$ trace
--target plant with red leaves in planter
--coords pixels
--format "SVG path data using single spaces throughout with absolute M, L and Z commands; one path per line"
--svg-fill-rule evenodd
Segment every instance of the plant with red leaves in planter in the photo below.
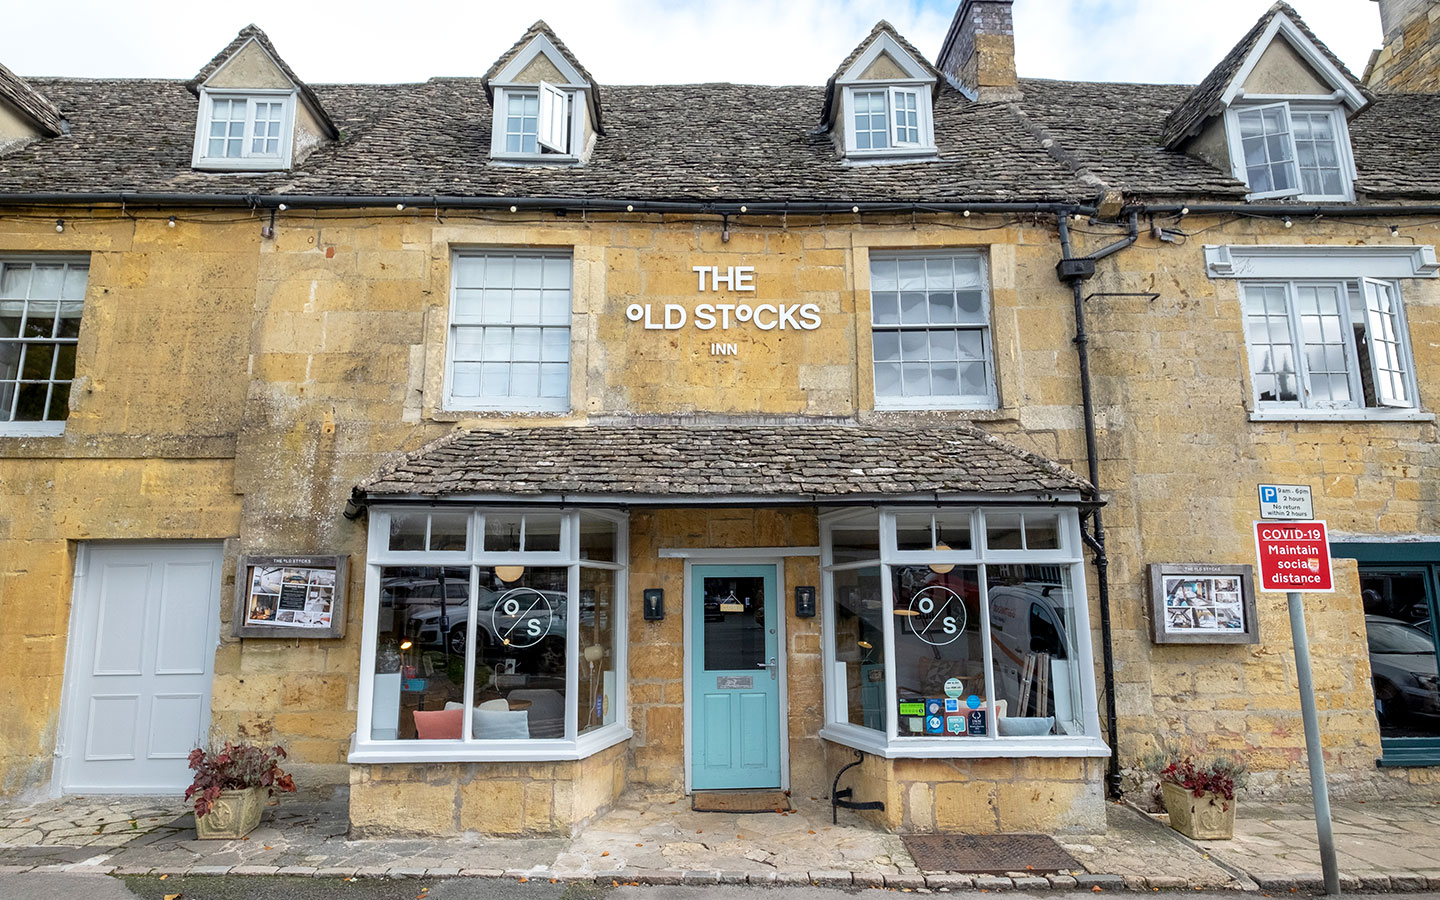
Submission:
M 280 767 L 280 761 L 288 757 L 282 746 L 264 748 L 246 743 L 227 742 L 219 751 L 195 748 L 188 757 L 189 767 L 195 774 L 191 785 L 186 789 L 185 798 L 194 801 L 197 835 L 201 839 L 221 838 L 238 839 L 257 827 L 263 810 L 264 799 L 277 791 L 292 792 L 296 790 L 292 777 Z

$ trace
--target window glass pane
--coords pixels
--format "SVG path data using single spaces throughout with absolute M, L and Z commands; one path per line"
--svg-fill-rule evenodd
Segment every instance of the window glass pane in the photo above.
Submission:
M 705 671 L 754 671 L 765 662 L 766 636 L 764 577 L 705 577 L 703 581 L 704 639 L 703 656 L 699 663 Z
M 979 609 L 979 567 L 956 565 L 941 573 L 928 566 L 891 567 L 893 589 L 895 668 L 899 703 L 897 724 L 899 737 L 978 736 L 993 734 L 993 721 L 989 715 Z
M 938 512 L 934 517 L 936 532 L 936 549 L 943 550 L 947 548 L 956 551 L 972 549 L 971 530 L 971 518 L 969 512 Z
M 880 566 L 842 571 L 833 573 L 835 650 L 832 671 L 839 720 L 884 732 L 887 728 L 886 714 L 889 704 L 884 662 L 884 616 Z
M 877 364 L 875 368 L 876 388 L 876 396 L 889 397 L 897 397 L 902 395 L 900 376 L 900 366 L 896 364 Z
M 614 723 L 618 714 L 618 652 L 617 641 L 620 634 L 618 616 L 622 601 L 616 594 L 616 573 L 610 570 L 581 567 L 579 578 L 580 649 L 579 663 L 579 729 L 581 733 Z
M 580 559 L 610 562 L 616 562 L 617 525 L 614 521 L 582 514 L 580 521 Z
M 873 323 L 877 325 L 891 325 L 899 323 L 899 292 L 886 291 L 872 294 L 872 307 Z
M 522 517 L 519 513 L 491 512 L 485 515 L 484 524 L 485 532 L 483 548 L 485 552 L 516 552 L 521 550 L 521 531 Z
M 1084 730 L 1080 716 L 1081 698 L 1073 609 L 1069 566 L 1029 565 L 990 565 L 986 567 L 997 706 L 1001 713 L 999 735 L 1081 734 Z
M 863 524 L 849 524 L 833 528 L 831 532 L 832 563 L 839 564 L 880 559 L 878 524 L 873 520 Z
M 386 567 L 381 573 L 370 739 L 376 740 L 461 740 L 463 729 L 463 696 L 465 676 L 465 624 L 469 614 L 469 567 Z M 452 636 L 459 634 L 458 647 Z
M 426 532 L 428 517 L 426 513 L 392 512 L 390 516 L 390 528 L 388 549 L 392 551 L 422 551 L 426 549 Z
M 984 515 L 987 532 L 987 546 L 989 550 L 1022 550 L 1021 523 L 1020 513 L 1011 513 L 986 511 Z
M 1060 549 L 1059 517 L 1057 513 L 1025 512 L 1024 519 L 1026 549 L 1033 550 Z
M 477 598 L 476 699 L 473 735 L 479 740 L 556 739 L 565 737 L 567 629 L 567 569 L 562 567 L 502 567 L 479 569 L 480 592 Z
M 433 551 L 465 551 L 468 528 L 470 517 L 467 513 L 435 513 L 430 515 L 430 526 L 429 549 Z
M 528 552 L 559 552 L 561 543 L 561 515 L 557 513 L 532 513 L 524 516 L 524 550 Z
M 931 550 L 933 546 L 933 516 L 929 513 L 897 513 L 895 517 L 896 539 L 896 551 L 924 551 Z

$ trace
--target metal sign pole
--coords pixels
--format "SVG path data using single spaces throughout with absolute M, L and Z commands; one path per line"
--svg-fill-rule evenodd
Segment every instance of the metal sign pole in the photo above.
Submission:
M 1296 591 L 1287 594 L 1300 695 L 1310 777 L 1325 890 L 1328 895 L 1340 895 L 1340 888 L 1323 754 L 1320 737 L 1307 633 L 1301 594 Z

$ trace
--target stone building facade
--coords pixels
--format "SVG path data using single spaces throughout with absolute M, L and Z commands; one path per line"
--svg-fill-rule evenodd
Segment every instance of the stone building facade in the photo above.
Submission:
M 1440 548 L 1432 387 L 1440 338 L 1436 151 L 1409 139 L 1428 126 L 1430 94 L 1369 94 L 1285 3 L 1270 9 L 1201 85 L 1086 84 L 1016 78 L 1008 0 L 963 0 L 935 63 L 881 22 L 820 88 L 600 85 L 543 22 L 503 53 L 485 77 L 400 85 L 305 85 L 259 29 L 246 29 L 190 82 L 0 78 L 0 321 L 0 406 L 0 637 L 5 640 L 0 788 L 6 794 L 183 787 L 183 749 L 233 737 L 285 745 L 306 780 L 348 784 L 356 833 L 564 833 L 581 826 L 627 788 L 828 791 L 839 768 L 876 820 L 904 832 L 1102 829 L 1108 790 L 1144 791 L 1146 758 L 1163 751 L 1243 755 L 1261 792 L 1303 792 L 1303 740 L 1284 599 L 1221 567 L 1252 565 L 1259 484 L 1304 484 L 1330 530 L 1338 590 L 1306 599 L 1327 760 L 1334 791 L 1375 798 L 1435 789 L 1434 676 L 1375 647 L 1432 634 Z

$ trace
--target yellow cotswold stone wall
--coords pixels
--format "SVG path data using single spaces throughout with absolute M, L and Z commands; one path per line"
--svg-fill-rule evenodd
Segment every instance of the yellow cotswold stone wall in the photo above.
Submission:
M 282 741 L 316 780 L 356 780 L 360 813 L 383 805 L 366 785 L 411 781 L 343 767 L 355 714 L 366 524 L 340 515 L 353 485 L 402 450 L 414 449 L 454 428 L 586 423 L 626 415 L 836 416 L 913 425 L 964 419 L 1083 472 L 1084 449 L 1069 293 L 1053 274 L 1060 253 L 1051 221 L 909 217 L 856 224 L 853 216 L 733 221 L 728 243 L 710 219 L 415 212 L 281 214 L 273 240 L 249 216 L 188 210 L 135 219 L 101 209 L 57 234 L 44 218 L 0 223 L 0 253 L 88 252 L 92 263 L 70 420 L 63 439 L 0 439 L 0 639 L 21 650 L 0 659 L 0 689 L 24 700 L 0 712 L 0 791 L 13 794 L 45 784 L 55 743 L 74 551 L 79 540 L 208 538 L 227 542 L 222 616 L 227 625 L 238 554 L 348 552 L 353 559 L 346 638 L 332 641 L 223 640 L 216 658 L 212 736 Z M 1250 563 L 1256 482 L 1307 483 L 1336 535 L 1439 534 L 1434 422 L 1253 422 L 1237 284 L 1206 278 L 1198 239 L 1176 246 L 1146 238 L 1101 264 L 1086 293 L 1156 291 L 1158 298 L 1098 296 L 1087 303 L 1110 545 L 1122 759 L 1129 768 L 1162 744 L 1243 752 L 1266 788 L 1295 792 L 1302 741 L 1283 598 L 1261 595 L 1259 646 L 1155 647 L 1148 636 L 1145 565 L 1154 562 Z M 574 254 L 571 412 L 540 417 L 443 409 L 451 253 L 454 247 L 563 247 Z M 868 254 L 872 248 L 979 247 L 988 259 L 999 409 L 973 413 L 875 413 L 870 360 Z M 632 518 L 632 740 L 624 753 L 629 781 L 677 787 L 682 769 L 682 561 L 655 557 L 663 546 L 814 546 L 814 512 L 635 512 Z M 1342 566 L 1338 593 L 1307 600 L 1330 768 L 1341 791 L 1380 792 L 1398 778 L 1423 781 L 1424 770 L 1376 773 L 1378 742 L 1354 568 Z M 819 620 L 789 619 L 791 769 L 797 790 L 822 790 L 841 762 L 816 739 L 820 713 Z M 739 302 L 817 304 L 819 330 L 644 330 L 627 306 Z M 1385 222 L 1232 222 L 1193 216 L 1185 224 L 1209 243 L 1392 243 Z M 1433 409 L 1440 339 L 1440 281 L 1402 282 L 1423 404 Z M 931 778 L 931 764 L 896 764 L 874 784 L 917 829 L 962 820 L 946 803 L 977 802 L 975 789 L 936 791 L 930 807 L 906 785 Z M 1073 763 L 1053 798 L 1035 808 L 1066 829 L 1090 816 L 1096 765 Z M 1008 827 L 1007 803 L 1030 777 L 1019 762 L 937 776 L 939 782 L 986 782 L 996 828 Z M 754 295 L 699 293 L 693 266 L 756 266 Z M 663 623 L 644 623 L 637 608 L 644 587 L 665 587 L 670 613 Z M 820 584 L 814 558 L 787 560 L 785 602 L 796 584 Z M 1434 245 L 1440 230 L 1401 223 L 1406 239 Z M 711 356 L 716 341 L 736 343 L 737 356 Z M 417 782 L 439 792 L 440 774 Z
M 1100 833 L 1105 830 L 1103 783 L 1105 760 L 1056 758 L 927 760 L 921 759 L 886 759 L 867 755 L 859 766 L 843 774 L 839 788 L 853 788 L 852 801 L 883 801 L 883 811 L 863 811 L 858 814 L 894 831 L 905 833 L 953 833 L 984 834 L 1010 832 Z M 855 751 L 826 741 L 827 770 L 834 773 L 855 760 Z
M 354 838 L 423 834 L 446 835 L 470 832 L 500 836 L 569 835 L 607 809 L 626 787 L 626 755 L 623 743 L 580 761 L 545 763 L 471 763 L 371 765 L 351 767 L 350 819 Z
M 1086 292 L 1155 291 L 1159 298 L 1097 296 L 1088 305 L 1104 485 L 1111 500 L 1104 513 L 1109 531 L 1122 763 L 1131 768 L 1159 747 L 1241 753 L 1254 771 L 1253 790 L 1297 793 L 1306 787 L 1303 740 L 1285 595 L 1258 593 L 1259 645 L 1153 645 L 1150 640 L 1146 564 L 1172 562 L 1255 564 L 1251 523 L 1258 515 L 1256 485 L 1264 481 L 1310 485 L 1317 517 L 1327 520 L 1333 540 L 1440 534 L 1436 481 L 1439 460 L 1435 422 L 1251 422 L 1252 399 L 1237 280 L 1206 278 L 1196 245 L 1176 247 L 1145 237 L 1135 247 L 1103 263 Z M 1333 790 L 1358 796 L 1413 788 L 1392 782 L 1428 781 L 1427 769 L 1376 770 L 1380 749 L 1355 563 L 1337 560 L 1335 594 L 1307 594 L 1305 602 L 1324 742 Z M 1203 231 L 1206 244 L 1394 244 L 1384 223 L 1347 221 L 1279 223 L 1186 218 L 1186 231 Z M 1440 360 L 1440 281 L 1408 278 L 1401 283 L 1423 409 L 1435 410 Z M 1440 230 L 1400 222 L 1405 242 L 1434 245 Z
M 1432 92 L 1440 89 L 1440 5 L 1431 4 L 1426 8 L 1422 7 L 1415 10 L 1415 14 L 1403 27 L 1388 35 L 1385 45 L 1374 55 L 1365 74 L 1365 85 L 1378 92 Z

